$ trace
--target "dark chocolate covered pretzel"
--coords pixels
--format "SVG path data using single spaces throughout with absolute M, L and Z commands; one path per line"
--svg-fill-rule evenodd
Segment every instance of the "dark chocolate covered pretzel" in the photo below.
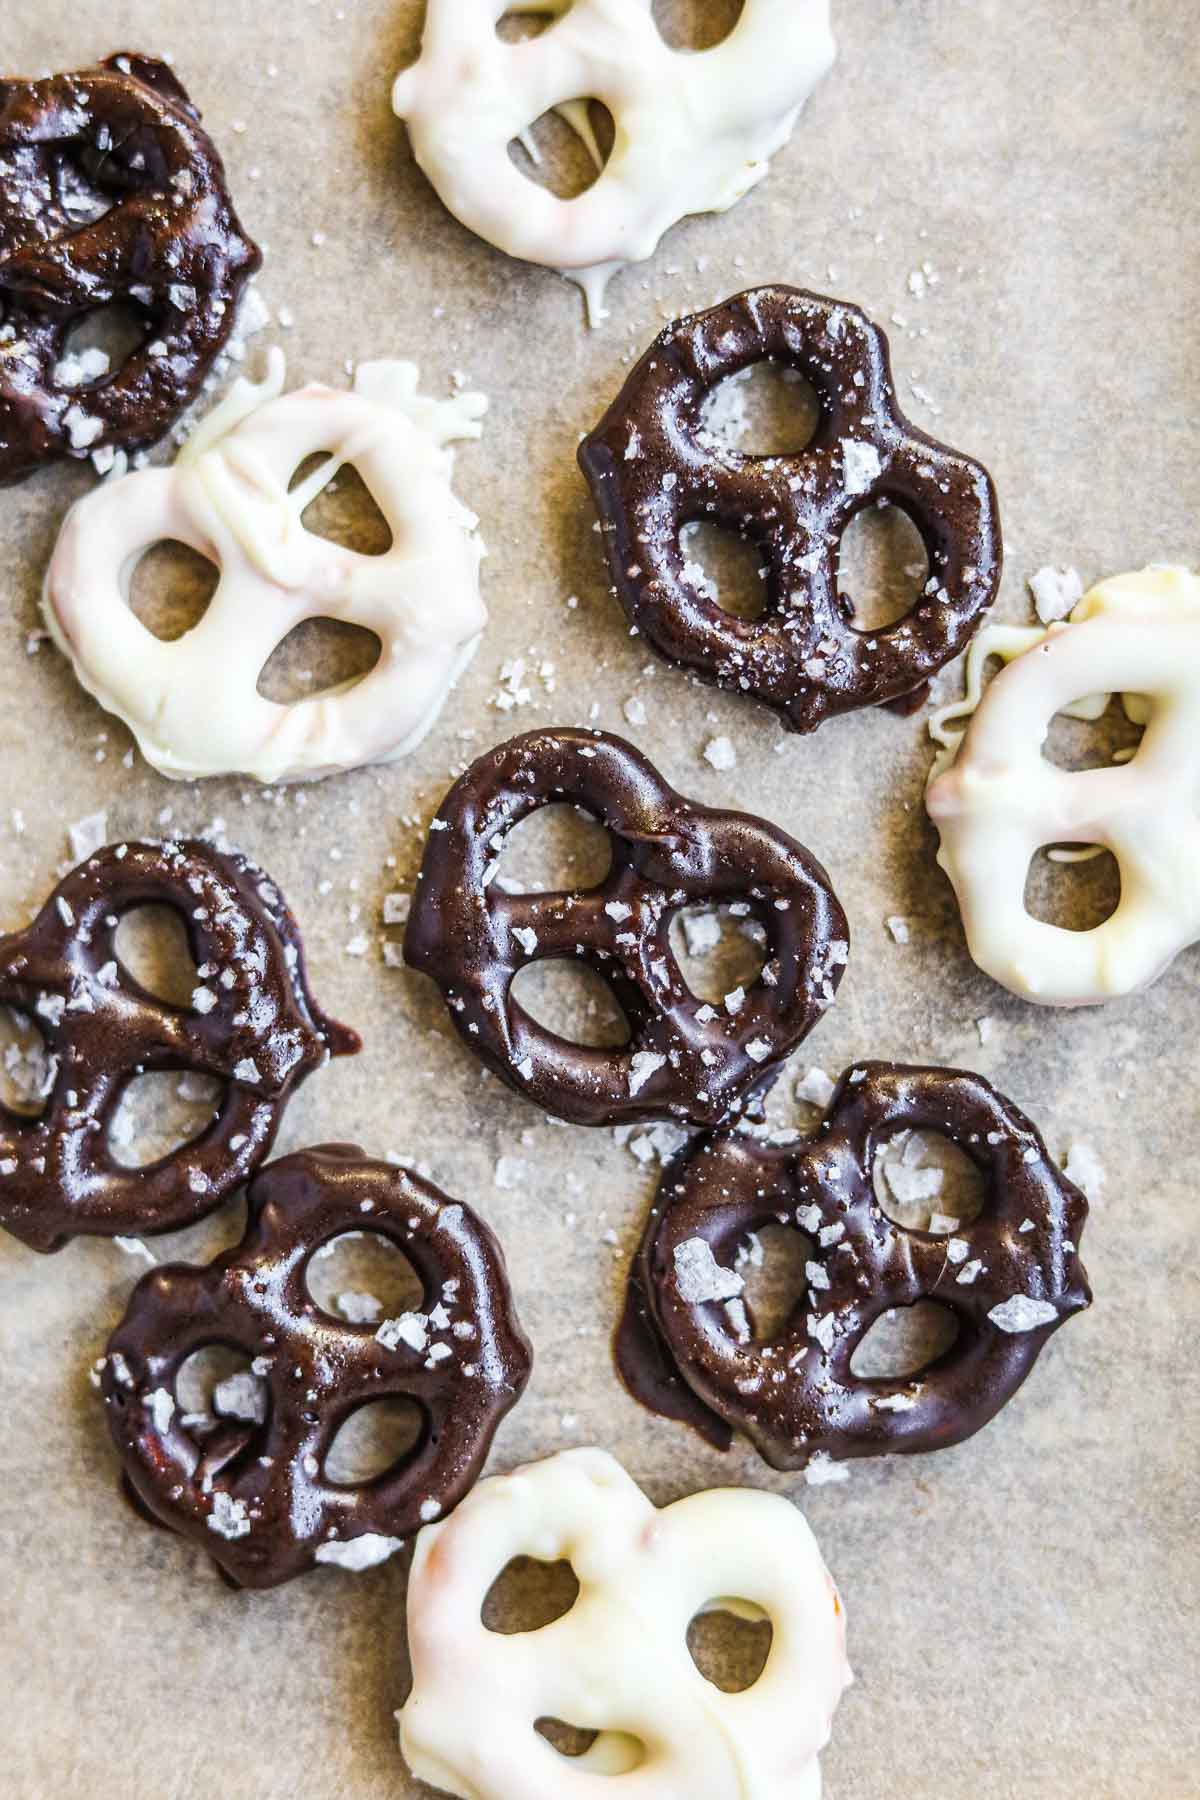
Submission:
M 355 1053 L 361 1041 L 318 1010 L 308 989 L 298 928 L 276 886 L 246 858 L 197 841 L 119 844 L 100 851 L 64 879 L 28 929 L 0 939 L 0 1005 L 15 1009 L 39 1029 L 47 1056 L 44 1108 L 37 1116 L 24 1116 L 0 1105 L 0 1224 L 36 1250 L 52 1252 L 76 1235 L 141 1235 L 177 1229 L 217 1209 L 267 1156 L 289 1097 L 300 1082 L 332 1056 Z M 200 1136 L 147 1168 L 124 1167 L 113 1157 L 108 1132 L 127 1085 L 142 1073 L 174 1070 L 218 1078 L 227 1084 L 214 1117 Z M 199 977 L 189 1008 L 174 1007 L 142 988 L 120 962 L 114 939 L 123 914 L 148 904 L 172 907 L 184 925 Z
M 871 1062 L 844 1074 L 817 1134 L 792 1147 L 767 1147 L 743 1135 L 721 1134 L 695 1140 L 667 1170 L 634 1267 L 617 1349 L 619 1368 L 632 1392 L 652 1409 L 693 1424 L 722 1449 L 739 1429 L 776 1469 L 798 1469 L 820 1454 L 835 1459 L 936 1450 L 976 1433 L 1016 1393 L 1052 1332 L 1092 1300 L 1077 1250 L 1088 1202 L 1055 1166 L 1034 1126 L 980 1076 Z M 890 1137 L 909 1128 L 939 1132 L 958 1145 L 985 1177 L 986 1201 L 980 1217 L 948 1234 L 904 1228 L 883 1214 L 873 1189 L 873 1164 Z M 794 1227 L 813 1243 L 806 1290 L 778 1335 L 759 1341 L 749 1312 L 728 1310 L 743 1285 L 733 1266 L 747 1235 L 774 1224 Z M 859 1377 L 850 1366 L 856 1349 L 880 1315 L 929 1298 L 952 1310 L 960 1329 L 954 1344 L 924 1370 L 904 1378 Z
M 249 1216 L 244 1241 L 207 1266 L 163 1265 L 143 1276 L 109 1344 L 101 1378 L 109 1425 L 131 1493 L 154 1520 L 202 1545 L 236 1586 L 275 1587 L 324 1561 L 361 1569 L 382 1558 L 402 1538 L 452 1509 L 476 1480 L 499 1422 L 523 1392 L 531 1367 L 531 1351 L 513 1309 L 502 1252 L 490 1230 L 469 1208 L 400 1168 L 368 1160 L 353 1146 L 333 1145 L 287 1156 L 258 1173 L 248 1190 Z M 308 1292 L 307 1271 L 314 1254 L 339 1236 L 364 1231 L 383 1236 L 406 1256 L 423 1284 L 422 1308 L 376 1326 L 347 1323 L 321 1310 Z M 357 1486 L 330 1479 L 325 1462 L 340 1427 L 366 1404 L 396 1396 L 414 1402 L 423 1417 L 418 1439 L 394 1468 Z M 175 1383 L 188 1357 L 214 1343 L 239 1350 L 251 1361 L 257 1402 L 203 1434 L 179 1406 Z
M 833 1002 L 848 953 L 848 925 L 824 870 L 808 852 L 781 831 L 749 815 L 711 810 L 679 796 L 630 744 L 600 732 L 562 729 L 530 733 L 480 757 L 450 791 L 431 829 L 405 938 L 405 960 L 438 982 L 459 1035 L 504 1081 L 546 1110 L 578 1124 L 597 1125 L 672 1117 L 700 1124 L 717 1124 L 773 1079 L 780 1065 Z M 574 892 L 510 894 L 492 885 L 506 834 L 535 810 L 564 800 L 590 812 L 610 834 L 613 856 L 609 874 L 598 887 Z M 668 940 L 672 918 L 685 906 L 743 900 L 766 933 L 768 959 L 758 982 L 716 1006 L 699 1001 L 685 983 Z M 546 958 L 584 963 L 608 982 L 630 1025 L 631 1042 L 617 1050 L 569 1043 L 536 1023 L 511 994 L 519 968 Z
M 580 446 L 579 459 L 596 502 L 614 588 L 630 620 L 660 655 L 721 687 L 748 694 L 773 708 L 793 731 L 808 732 L 836 713 L 904 701 L 965 646 L 997 592 L 1003 564 L 997 502 L 990 476 L 980 464 L 934 441 L 907 420 L 897 405 L 885 334 L 854 306 L 782 285 L 757 289 L 667 327 L 636 367 L 602 422 Z M 863 630 L 854 625 L 853 602 L 838 591 L 840 541 L 855 515 L 883 500 L 901 506 L 919 530 L 929 557 L 929 581 L 910 613 L 886 628 Z M 720 381 L 768 358 L 802 373 L 815 391 L 821 415 L 812 441 L 798 454 L 755 456 L 731 449 L 703 428 L 703 402 Z M 689 578 L 679 533 L 704 520 L 750 538 L 766 564 L 766 608 L 758 619 L 739 619 L 702 594 Z
M 241 290 L 262 259 L 243 234 L 227 191 L 222 163 L 183 87 L 163 62 L 125 53 L 94 67 L 35 80 L 0 79 L 0 485 L 19 479 L 49 460 L 107 449 L 135 450 L 159 439 L 193 400 L 234 327 Z M 68 334 L 90 315 L 116 302 L 132 307 L 143 327 L 143 340 L 122 365 L 95 381 L 67 373 Z

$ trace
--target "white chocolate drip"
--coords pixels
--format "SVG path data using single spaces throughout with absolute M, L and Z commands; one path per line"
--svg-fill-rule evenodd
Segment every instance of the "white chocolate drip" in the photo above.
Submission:
M 583 288 L 592 325 L 605 318 L 604 289 L 617 270 L 653 255 L 664 233 L 689 214 L 729 209 L 766 175 L 771 157 L 789 140 L 806 99 L 834 62 L 829 0 L 747 0 L 737 26 L 721 44 L 696 54 L 672 49 L 658 31 L 651 0 L 429 0 L 421 57 L 396 78 L 393 108 L 408 124 L 415 157 L 445 204 L 469 229 L 509 254 L 557 270 Z M 538 160 L 530 125 L 546 111 L 557 111 L 583 141 L 601 173 L 592 187 L 566 201 L 529 180 L 511 163 L 507 147 L 516 139 Z M 495 25 L 509 13 L 542 14 L 553 21 L 540 36 L 517 44 L 500 39 Z M 611 157 L 604 163 L 587 114 L 591 97 L 607 106 L 617 130 Z

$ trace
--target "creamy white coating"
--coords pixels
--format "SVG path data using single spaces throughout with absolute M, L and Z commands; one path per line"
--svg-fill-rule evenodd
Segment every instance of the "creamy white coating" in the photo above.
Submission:
M 1087 594 L 1068 621 L 1046 630 L 1007 628 L 977 638 L 968 667 L 968 702 L 945 711 L 933 722 L 950 758 L 940 758 L 927 794 L 927 809 L 942 839 L 938 860 L 956 889 L 972 958 L 1011 992 L 1044 1005 L 1094 1005 L 1153 984 L 1182 950 L 1200 939 L 1200 579 L 1185 569 L 1160 565 L 1104 581 Z M 1066 851 L 1068 858 L 1108 848 L 1119 863 L 1122 896 L 1115 912 L 1094 930 L 1073 931 L 1032 918 L 1023 903 L 1028 867 L 1038 849 L 1062 845 L 1088 848 Z M 1096 719 L 1114 692 L 1123 693 L 1127 715 L 1146 729 L 1135 755 L 1121 765 L 1070 772 L 1046 760 L 1042 748 L 1056 712 Z M 990 653 L 1012 660 L 979 698 L 983 663 Z M 946 719 L 972 711 L 974 716 L 960 741 L 945 732 Z
M 418 394 L 416 366 L 399 360 L 360 364 L 352 391 L 312 385 L 284 396 L 283 352 L 273 348 L 264 382 L 241 381 L 201 425 L 171 468 L 144 469 L 99 487 L 74 505 L 64 523 L 45 579 L 43 608 L 50 633 L 88 692 L 129 726 L 148 762 L 172 779 L 240 773 L 268 783 L 303 780 L 404 756 L 424 737 L 477 645 L 487 617 L 480 593 L 477 521 L 452 492 L 453 440 L 480 437 L 487 400 L 470 392 L 439 402 Z M 318 618 L 349 622 L 375 633 L 382 647 L 378 663 L 360 681 L 282 706 L 257 692 L 257 679 L 274 650 L 301 621 Z M 128 602 L 133 573 L 144 552 L 163 540 L 178 540 L 216 563 L 221 579 L 203 618 L 181 638 L 164 642 L 140 622 Z M 306 530 L 301 514 L 347 464 L 357 468 L 392 532 L 392 546 L 378 557 L 358 553 Z M 305 460 L 320 452 L 326 459 L 290 493 L 288 484 Z
M 820 1800 L 819 1754 L 828 1740 L 834 1712 L 850 1677 L 840 1601 L 808 1525 L 789 1500 L 748 1489 L 713 1489 L 657 1511 L 616 1460 L 600 1449 L 579 1449 L 481 1482 L 446 1521 L 419 1534 L 408 1594 L 408 1628 L 415 1685 L 399 1717 L 401 1748 L 414 1775 L 463 1800 L 576 1800 L 595 1793 L 599 1774 L 615 1800 Z M 514 1635 L 495 1634 L 482 1623 L 481 1606 L 494 1579 L 517 1556 L 571 1563 L 581 1590 L 571 1610 L 540 1630 Z M 769 1617 L 774 1632 L 768 1660 L 756 1684 L 740 1693 L 725 1694 L 701 1676 L 686 1645 L 687 1626 L 698 1613 L 719 1607 L 747 1618 Z M 566 1759 L 533 1729 L 545 1717 L 600 1734 L 584 1755 Z M 469 1696 L 470 1728 L 464 1729 L 464 1701 Z
M 622 266 L 651 257 L 664 233 L 689 214 L 729 209 L 766 175 L 770 158 L 788 142 L 804 102 L 835 60 L 829 0 L 747 0 L 736 28 L 722 43 L 700 53 L 674 50 L 662 38 L 647 0 L 429 0 L 420 58 L 394 82 L 393 109 L 406 121 L 417 160 L 444 203 L 468 228 L 510 255 L 558 270 L 583 287 L 593 324 L 605 316 L 605 285 Z M 528 140 L 528 128 L 546 112 L 557 109 L 599 159 L 581 101 L 600 100 L 611 113 L 617 134 L 609 161 L 587 192 L 567 201 L 525 177 L 509 158 L 509 143 Z M 550 14 L 554 22 L 539 36 L 516 44 L 499 38 L 495 25 L 508 13 Z

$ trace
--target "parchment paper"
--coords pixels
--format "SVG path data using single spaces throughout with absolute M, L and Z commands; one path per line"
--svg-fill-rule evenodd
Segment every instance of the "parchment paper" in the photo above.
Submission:
M 1087 580 L 1155 560 L 1195 561 L 1198 503 L 1195 20 L 1188 0 L 836 0 L 841 57 L 765 184 L 731 215 L 685 223 L 650 264 L 613 284 L 611 324 L 589 336 L 573 288 L 494 253 L 449 218 L 413 164 L 387 88 L 419 40 L 420 0 L 222 0 L 8 0 L 1 34 L 6 71 L 75 67 L 122 47 L 170 54 L 223 151 L 243 220 L 269 251 L 260 287 L 277 320 L 263 339 L 286 344 L 293 379 L 339 379 L 346 359 L 407 354 L 440 393 L 456 371 L 493 398 L 484 445 L 461 452 L 456 485 L 483 520 L 491 625 L 479 656 L 420 754 L 395 767 L 277 794 L 234 781 L 175 787 L 150 772 L 48 647 L 27 654 L 42 571 L 66 506 L 94 477 L 58 470 L 1 495 L 0 924 L 21 925 L 67 862 L 67 824 L 106 808 L 110 837 L 202 828 L 216 819 L 275 875 L 301 919 L 320 1002 L 364 1032 L 366 1053 L 312 1079 L 288 1113 L 279 1148 L 336 1139 L 416 1157 L 499 1229 L 538 1362 L 529 1393 L 499 1435 L 492 1466 L 594 1440 L 613 1449 L 659 1502 L 729 1479 L 788 1492 L 805 1508 L 843 1590 L 857 1676 L 824 1763 L 830 1800 L 1117 1800 L 1200 1795 L 1196 1697 L 1196 1269 L 1195 952 L 1143 998 L 1080 1014 L 1040 1012 L 1006 996 L 972 968 L 920 801 L 929 752 L 923 720 L 865 713 L 788 741 L 764 711 L 694 685 L 651 660 L 608 597 L 574 449 L 663 320 L 760 280 L 796 281 L 858 302 L 891 327 L 899 387 L 916 420 L 991 466 L 1008 535 L 1002 616 L 1029 617 L 1025 578 L 1044 563 L 1075 563 Z M 1097 1304 L 1051 1343 L 1027 1387 L 979 1438 L 937 1457 L 860 1464 L 836 1487 L 773 1475 L 743 1446 L 724 1459 L 637 1408 L 615 1381 L 608 1349 L 627 1266 L 655 1181 L 611 1135 L 557 1127 L 481 1073 L 449 1031 L 431 987 L 383 964 L 382 895 L 411 885 L 426 823 L 453 770 L 515 729 L 588 720 L 629 733 L 684 792 L 777 820 L 826 861 L 851 918 L 855 943 L 838 1007 L 796 1057 L 795 1075 L 875 1055 L 977 1067 L 1036 1117 L 1057 1154 L 1084 1141 L 1107 1172 L 1083 1245 Z M 332 1799 L 416 1795 L 396 1752 L 392 1712 L 407 1692 L 403 1562 L 359 1578 L 323 1571 L 269 1595 L 232 1596 L 196 1552 L 136 1523 L 120 1499 L 101 1409 L 87 1375 L 142 1266 L 107 1243 L 81 1243 L 48 1260 L 0 1237 L 0 1595 L 0 1791 L 16 1800 Z M 240 1235 L 240 1209 L 152 1247 L 158 1257 L 206 1254 Z M 528 703 L 499 710 L 500 666 L 519 657 Z M 701 754 L 721 734 L 736 745 L 737 767 L 720 773 Z M 771 1114 L 803 1122 L 789 1074 Z M 512 1187 L 495 1185 L 499 1157 L 519 1159 Z M 884 927 L 890 915 L 913 921 L 903 946 Z M 645 724 L 625 724 L 629 698 L 645 703 Z

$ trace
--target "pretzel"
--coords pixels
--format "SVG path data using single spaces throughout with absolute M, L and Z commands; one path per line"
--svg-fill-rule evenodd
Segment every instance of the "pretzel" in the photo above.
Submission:
M 1052 1332 L 1092 1300 L 1076 1247 L 1088 1212 L 1086 1198 L 1058 1171 L 1034 1125 L 978 1075 L 869 1062 L 844 1074 L 817 1134 L 793 1147 L 765 1146 L 737 1134 L 696 1139 L 667 1171 L 635 1263 L 618 1343 L 618 1366 L 631 1392 L 654 1410 L 699 1426 L 717 1447 L 728 1448 L 732 1430 L 742 1431 L 775 1469 L 801 1469 L 818 1457 L 837 1459 L 933 1451 L 961 1442 L 984 1426 L 1018 1390 Z M 981 1217 L 948 1235 L 896 1226 L 880 1211 L 873 1184 L 874 1165 L 891 1136 L 913 1128 L 943 1133 L 967 1155 L 986 1180 L 986 1202 Z M 746 1236 L 774 1223 L 791 1226 L 813 1240 L 807 1289 L 780 1333 L 766 1343 L 755 1336 L 752 1316 L 719 1303 L 739 1299 L 744 1284 L 732 1265 Z M 850 1366 L 857 1347 L 883 1313 L 933 1298 L 956 1314 L 960 1334 L 951 1348 L 915 1376 L 887 1378 L 858 1377 Z
M 924 683 L 962 649 L 996 596 L 1003 563 L 997 504 L 991 480 L 983 466 L 935 442 L 905 419 L 896 401 L 886 336 L 858 308 L 788 286 L 754 289 L 667 327 L 635 368 L 612 407 L 578 452 L 595 501 L 615 592 L 631 622 L 661 657 L 720 687 L 747 694 L 773 709 L 791 731 L 810 732 L 831 716 L 863 707 L 920 701 Z M 854 516 L 886 500 L 903 508 L 921 534 L 928 555 L 930 578 L 912 610 L 892 625 L 868 632 L 854 626 L 853 602 L 838 592 L 839 549 Z M 798 454 L 761 457 L 733 450 L 704 429 L 703 402 L 721 381 L 768 358 L 805 375 L 817 394 L 821 418 L 810 444 Z M 682 529 L 704 520 L 750 538 L 766 564 L 765 612 L 757 619 L 738 619 L 699 591 L 680 543 Z
M 398 1718 L 402 1752 L 416 1777 L 465 1800 L 582 1800 L 603 1786 L 620 1800 L 687 1796 L 689 1800 L 820 1800 L 819 1754 L 828 1741 L 835 1709 L 850 1680 L 842 1605 L 803 1515 L 783 1497 L 734 1487 L 697 1494 L 658 1511 L 610 1454 L 581 1448 L 482 1482 L 450 1519 L 419 1536 L 408 1592 L 408 1627 L 414 1686 Z M 489 1586 L 512 1558 L 524 1555 L 546 1562 L 569 1558 L 581 1588 L 572 1610 L 540 1630 L 506 1636 L 489 1631 L 479 1616 Z M 723 1693 L 705 1680 L 689 1654 L 685 1633 L 694 1615 L 715 1606 L 773 1623 L 769 1657 L 755 1685 L 739 1694 Z M 584 1755 L 568 1760 L 533 1729 L 545 1717 L 600 1734 Z M 471 1729 L 463 1730 L 463 1696 L 470 1697 Z
M 835 61 L 828 0 L 747 0 L 737 27 L 720 45 L 700 54 L 681 54 L 665 44 L 649 0 L 429 0 L 420 59 L 395 79 L 393 110 L 406 120 L 416 160 L 448 209 L 476 234 L 514 257 L 555 269 L 582 286 L 593 325 L 607 317 L 603 299 L 609 279 L 625 265 L 651 258 L 665 232 L 691 213 L 727 211 L 766 175 L 770 158 L 788 142 L 806 99 Z M 588 192 L 568 201 L 527 179 L 509 158 L 509 145 L 548 110 L 559 110 L 588 147 L 601 172 Z M 548 14 L 552 26 L 534 41 L 502 42 L 495 26 L 509 14 Z M 587 120 L 586 100 L 603 101 L 616 125 L 615 147 L 606 166 L 599 156 Z
M 1182 950 L 1200 939 L 1200 820 L 1195 809 L 1200 749 L 1200 579 L 1183 569 L 1158 567 L 1101 582 L 1075 609 L 1068 624 L 1025 633 L 1020 652 L 986 690 L 953 762 L 928 787 L 926 806 L 941 838 L 939 861 L 956 890 L 973 959 L 991 977 L 1023 998 L 1046 1005 L 1081 1006 L 1135 993 L 1155 982 Z M 1114 914 L 1090 931 L 1071 931 L 1031 917 L 1023 903 L 1030 859 L 1049 844 L 1099 846 L 1111 851 L 1120 866 L 1121 896 Z M 1069 772 L 1052 765 L 1041 752 L 1052 718 L 1085 696 L 1106 695 L 1124 690 L 1128 715 L 1147 728 L 1137 753 L 1125 766 Z M 1103 698 L 1081 711 L 1095 718 L 1108 702 Z
M 401 1168 L 366 1160 L 355 1146 L 331 1145 L 292 1154 L 263 1169 L 250 1184 L 247 1232 L 241 1243 L 206 1266 L 162 1266 L 144 1275 L 108 1345 L 102 1383 L 110 1430 L 133 1494 L 154 1519 L 204 1547 L 235 1586 L 259 1589 L 277 1586 L 324 1562 L 360 1571 L 399 1549 L 401 1538 L 456 1505 L 478 1476 L 497 1426 L 525 1389 L 531 1366 L 531 1351 L 513 1310 L 502 1252 L 491 1231 L 471 1209 Z M 407 1257 L 424 1285 L 423 1308 L 377 1326 L 349 1324 L 321 1311 L 309 1296 L 305 1276 L 314 1255 L 340 1235 L 365 1230 L 385 1238 Z M 397 1395 L 417 1404 L 423 1416 L 422 1435 L 398 1465 L 371 1481 L 351 1487 L 330 1479 L 324 1462 L 341 1426 L 366 1404 Z M 215 1342 L 241 1350 L 251 1361 L 260 1399 L 200 1438 L 178 1406 L 175 1385 L 182 1366 L 198 1350 Z
M 450 687 L 472 656 L 487 618 L 478 587 L 483 546 L 473 530 L 477 522 L 451 491 L 452 438 L 479 437 L 485 397 L 469 393 L 441 403 L 418 396 L 416 367 L 399 361 L 360 365 L 351 393 L 314 385 L 283 397 L 284 358 L 273 349 L 268 376 L 259 387 L 243 380 L 191 440 L 172 469 L 148 469 L 104 485 L 75 505 L 65 523 L 46 577 L 44 611 L 51 633 L 86 689 L 128 724 L 148 761 L 165 775 L 181 778 L 239 772 L 266 782 L 303 779 L 403 756 L 431 729 Z M 348 622 L 374 632 L 383 645 L 378 665 L 357 685 L 288 705 L 277 704 L 257 692 L 258 676 L 274 649 L 301 621 L 319 616 Z M 179 539 L 219 565 L 221 580 L 203 620 L 176 641 L 161 641 L 135 616 L 128 603 L 128 584 L 141 554 L 160 539 Z M 382 556 L 365 556 L 306 531 L 301 515 L 346 464 L 359 466 L 393 533 L 393 546 Z M 291 475 L 312 453 L 331 453 L 310 476 L 289 493 Z
M 0 939 L 0 1004 L 20 1010 L 39 1030 L 49 1057 L 44 1111 L 26 1118 L 0 1105 L 0 1224 L 37 1251 L 55 1251 L 74 1235 L 143 1235 L 175 1230 L 211 1213 L 233 1193 L 268 1154 L 288 1100 L 300 1081 L 335 1055 L 353 1054 L 362 1046 L 356 1034 L 323 1015 L 308 990 L 298 929 L 277 888 L 244 856 L 196 842 L 122 843 L 100 851 L 63 880 L 27 930 Z M 107 1134 L 128 1084 L 145 1071 L 192 1071 L 227 1083 L 217 1113 L 200 1136 L 146 1168 L 123 1168 L 113 1157 Z M 120 962 L 114 940 L 122 914 L 147 905 L 168 905 L 182 920 L 199 974 L 190 1009 L 178 1009 L 143 989 Z
M 405 961 L 440 985 L 458 1034 L 502 1080 L 549 1112 L 578 1124 L 599 1125 L 674 1117 L 696 1123 L 717 1123 L 771 1083 L 783 1061 L 833 1002 L 848 954 L 848 923 L 823 869 L 807 851 L 779 830 L 749 815 L 711 810 L 682 798 L 630 744 L 600 732 L 558 729 L 526 734 L 479 758 L 450 791 L 432 825 L 406 932 Z M 588 810 L 610 833 L 613 861 L 604 883 L 587 891 L 510 894 L 492 884 L 507 833 L 536 810 L 561 799 Z M 756 985 L 730 994 L 719 1009 L 703 1003 L 687 988 L 668 940 L 672 917 L 685 906 L 743 900 L 766 932 L 769 958 Z M 631 1027 L 630 1043 L 618 1050 L 568 1043 L 535 1022 L 509 991 L 519 968 L 546 958 L 581 962 L 608 982 Z
M 222 163 L 183 87 L 161 61 L 126 52 L 91 68 L 38 80 L 0 80 L 0 485 L 21 479 L 49 460 L 143 447 L 159 439 L 191 403 L 234 328 L 241 291 L 262 260 L 242 231 L 227 191 Z M 90 384 L 67 353 L 68 335 L 88 316 L 116 302 L 134 307 L 144 328 L 143 341 L 117 370 Z

